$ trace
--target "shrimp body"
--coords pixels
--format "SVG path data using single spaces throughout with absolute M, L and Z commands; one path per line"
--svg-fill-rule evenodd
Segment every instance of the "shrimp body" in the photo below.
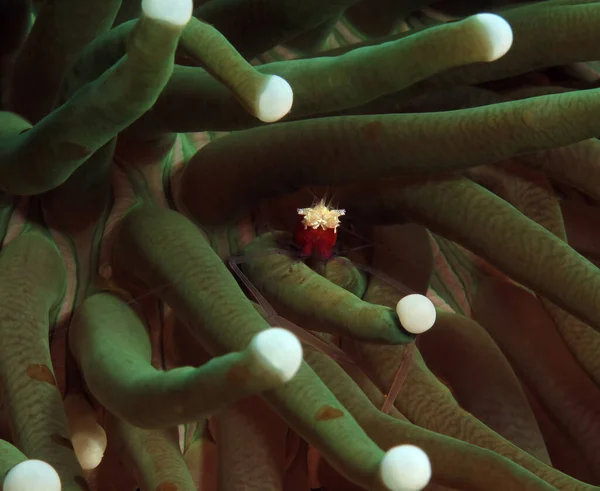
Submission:
M 337 233 L 332 229 L 319 229 L 305 228 L 300 222 L 294 234 L 294 242 L 300 249 L 302 257 L 314 257 L 320 260 L 331 259 L 332 252 L 337 240 Z
M 337 229 L 340 224 L 339 216 L 345 215 L 345 210 L 331 208 L 325 204 L 325 200 L 321 199 L 317 204 L 312 207 L 306 208 L 298 208 L 298 214 L 302 217 L 298 223 L 294 235 L 294 241 L 296 245 L 301 251 L 302 256 L 307 257 L 314 257 L 318 259 L 328 259 L 332 256 L 332 252 L 337 240 Z

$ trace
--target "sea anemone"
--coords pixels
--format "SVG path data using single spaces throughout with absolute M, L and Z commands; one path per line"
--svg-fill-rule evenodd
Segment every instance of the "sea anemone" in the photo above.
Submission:
M 385 0 L 51 0 L 0 2 L 0 78 L 3 109 L 0 113 L 0 404 L 0 481 L 5 491 L 149 491 L 242 490 L 507 491 L 594 490 L 600 483 L 600 284 L 598 237 L 600 186 L 600 75 L 593 60 L 600 59 L 600 2 L 568 0 L 533 2 L 396 2 Z M 308 224 L 311 204 L 328 210 Z

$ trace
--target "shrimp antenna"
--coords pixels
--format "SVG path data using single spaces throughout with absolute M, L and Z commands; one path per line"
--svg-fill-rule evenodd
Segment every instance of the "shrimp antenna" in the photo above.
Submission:
M 338 208 L 339 206 L 339 202 L 337 199 L 336 193 L 335 190 L 332 194 L 331 198 L 329 200 L 328 207 L 331 208 Z
M 311 188 L 312 187 L 307 187 L 308 192 L 312 195 L 313 199 L 313 205 L 317 203 L 319 200 L 319 199 L 316 194 Z
M 329 207 L 329 204 L 328 195 L 330 191 L 330 186 L 331 185 L 327 184 L 323 198 L 323 201 L 327 204 L 325 205 Z
M 327 195 L 329 187 L 329 185 L 327 185 L 324 195 L 323 194 L 320 198 L 312 189 L 309 189 L 309 191 L 312 195 L 313 197 L 313 201 L 312 205 L 313 207 L 322 202 L 327 206 Z

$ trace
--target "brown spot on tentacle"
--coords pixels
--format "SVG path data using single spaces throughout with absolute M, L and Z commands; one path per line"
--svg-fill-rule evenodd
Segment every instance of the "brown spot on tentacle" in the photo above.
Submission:
M 58 148 L 58 152 L 60 156 L 67 160 L 79 160 L 88 157 L 92 153 L 90 149 L 84 146 L 77 143 L 67 141 L 59 143 Z
M 242 387 L 247 383 L 251 376 L 250 371 L 245 364 L 238 364 L 230 369 L 226 376 L 227 383 L 236 387 Z
M 327 405 L 320 408 L 317 412 L 315 418 L 318 421 L 326 421 L 339 418 L 344 416 L 344 412 L 339 409 Z
M 67 448 L 71 450 L 74 450 L 72 443 L 70 439 L 65 437 L 58 434 L 52 434 L 51 436 L 51 440 L 55 443 L 59 445 Z
M 177 491 L 178 489 L 177 485 L 173 483 L 166 482 L 161 484 L 154 490 L 157 491 Z
M 90 491 L 91 489 L 84 477 L 80 476 L 74 476 L 74 481 L 82 490 L 86 491 Z
M 29 377 L 33 379 L 38 381 L 47 383 L 51 385 L 56 386 L 56 382 L 54 376 L 51 371 L 46 365 L 40 364 L 33 364 L 28 366 L 26 372 Z
M 368 123 L 362 128 L 362 132 L 367 141 L 373 142 L 377 142 L 381 139 L 383 132 L 383 126 L 381 122 L 377 121 L 373 121 Z

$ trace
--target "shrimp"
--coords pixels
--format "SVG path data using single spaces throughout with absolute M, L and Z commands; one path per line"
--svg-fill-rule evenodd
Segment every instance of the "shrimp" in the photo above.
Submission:
M 300 247 L 303 257 L 315 256 L 320 259 L 327 259 L 331 258 L 333 249 L 337 240 L 337 230 L 340 225 L 340 217 L 346 214 L 345 209 L 334 209 L 327 206 L 323 197 L 315 206 L 297 209 L 298 215 L 304 217 L 299 221 L 294 234 L 294 241 L 297 247 Z

